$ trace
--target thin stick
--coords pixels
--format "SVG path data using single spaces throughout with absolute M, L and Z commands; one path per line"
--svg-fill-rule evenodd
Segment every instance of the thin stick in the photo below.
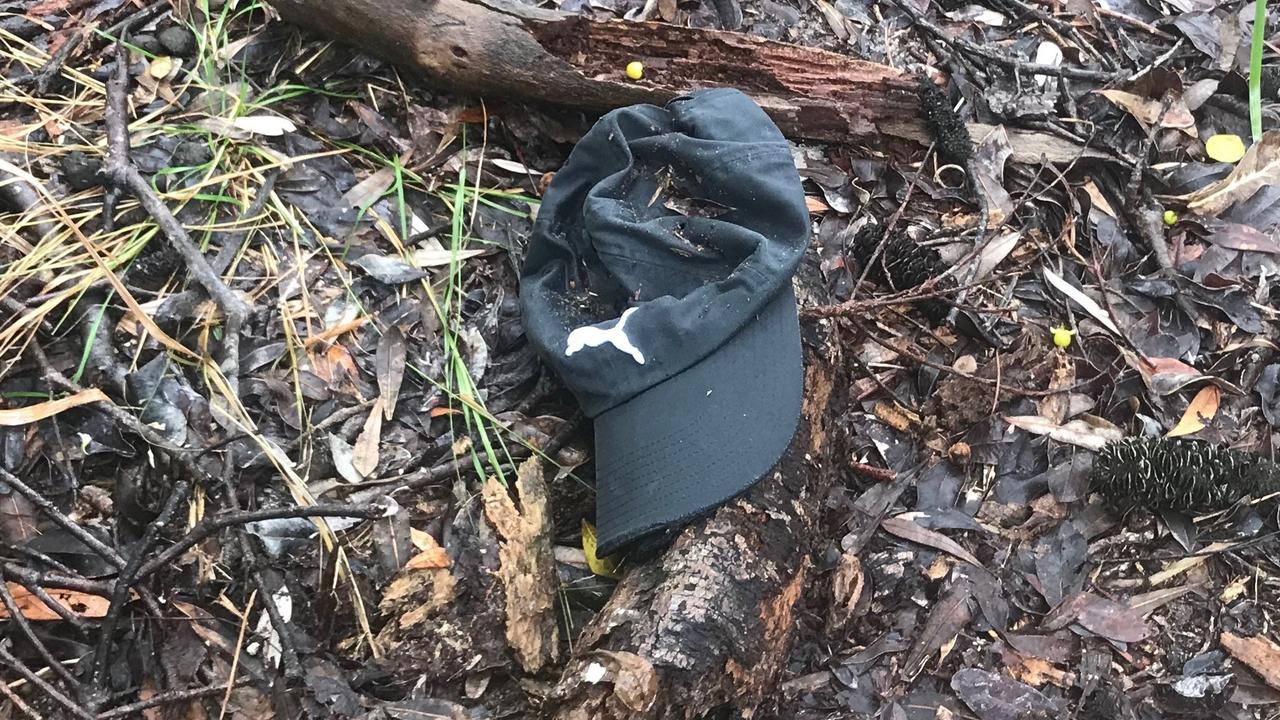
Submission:
M 227 322 L 223 334 L 224 356 L 221 366 L 232 394 L 239 397 L 239 339 L 241 328 L 250 311 L 249 305 L 228 287 L 210 265 L 199 248 L 190 238 L 185 229 L 138 170 L 129 157 L 129 141 L 126 110 L 126 94 L 128 86 L 127 62 L 123 48 L 117 45 L 117 60 L 115 70 L 107 85 L 107 102 L 106 123 L 108 151 L 102 172 L 114 187 L 129 190 L 160 228 L 174 249 L 183 260 L 193 279 L 201 285 L 222 311 Z
M 10 621 L 16 625 L 48 667 L 74 692 L 79 693 L 80 689 L 80 684 L 63 664 L 54 657 L 45 644 L 34 631 L 26 617 L 22 613 L 6 583 L 0 581 L 0 600 L 8 612 Z M 0 568 L 5 564 L 0 561 Z
M 24 678 L 34 686 L 44 692 L 46 696 L 65 708 L 69 712 L 75 716 L 87 720 L 95 720 L 94 715 L 72 700 L 28 668 L 2 645 L 0 645 L 0 662 L 6 665 Z
M 343 517 L 370 519 L 382 517 L 386 514 L 386 508 L 380 504 L 354 505 L 347 503 L 324 503 L 308 506 L 295 506 L 264 508 L 256 510 L 229 512 L 203 519 L 179 540 L 141 567 L 137 574 L 137 580 L 143 579 L 174 560 L 187 550 L 225 528 L 262 520 L 294 518 Z

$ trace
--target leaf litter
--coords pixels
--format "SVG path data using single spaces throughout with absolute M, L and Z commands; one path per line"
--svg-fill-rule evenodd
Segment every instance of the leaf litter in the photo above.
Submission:
M 0 464 L 33 493 L 0 478 L 0 536 L 11 602 L 38 633 L 9 620 L 22 660 L 38 671 L 74 657 L 90 669 L 104 618 L 115 617 L 111 656 L 157 659 L 119 665 L 112 689 L 121 706 L 163 677 L 174 688 L 217 689 L 211 700 L 173 699 L 195 718 L 222 700 L 243 718 L 521 714 L 540 700 L 524 673 L 582 667 L 584 682 L 612 682 L 616 701 L 640 713 L 660 690 L 653 665 L 629 653 L 570 659 L 569 646 L 626 567 L 593 553 L 588 430 L 521 337 L 515 289 L 521 249 L 546 181 L 590 119 L 543 109 L 501 110 L 437 92 L 393 67 L 276 22 L 257 2 L 167 3 L 130 32 L 139 50 L 125 52 L 132 157 L 228 288 L 252 301 L 229 386 L 225 313 L 132 197 L 104 215 L 105 81 L 120 60 L 98 35 L 78 41 L 44 92 L 34 92 L 37 71 L 75 34 L 124 19 L 138 4 L 46 2 L 23 10 L 39 23 L 0 35 L 12 93 L 0 143 L 6 192 L 3 197 Z M 970 179 L 983 204 L 975 208 L 920 152 L 796 144 L 794 151 L 818 230 L 819 276 L 839 302 L 875 299 L 859 316 L 860 389 L 839 421 L 856 462 L 892 473 L 888 482 L 853 473 L 829 498 L 815 558 L 820 591 L 802 600 L 793 651 L 768 717 L 944 717 L 1165 717 L 1261 717 L 1278 703 L 1274 518 L 1261 503 L 1186 517 L 1112 509 L 1087 486 L 1091 451 L 1127 435 L 1180 436 L 1273 455 L 1280 423 L 1275 278 L 1280 219 L 1274 127 L 1251 143 L 1242 111 L 1248 21 L 1224 6 L 1130 2 L 1077 12 L 1008 0 L 972 4 L 822 3 L 801 8 L 744 0 L 739 30 L 922 70 L 946 82 L 980 143 Z M 974 321 L 933 323 L 919 312 L 919 294 L 867 286 L 852 295 L 860 269 L 839 240 L 848 226 L 897 215 L 905 237 L 940 249 L 968 289 L 947 291 Z M 112 606 L 110 586 L 181 478 L 200 482 L 145 552 L 183 546 Z M 661 19 L 712 27 L 720 12 L 662 2 Z M 641 10 L 624 3 L 563 4 L 571 11 L 634 19 Z M 300 513 L 329 502 L 364 508 L 365 517 L 326 521 Z M 76 699 L 106 680 L 45 671 Z M 194 31 L 200 49 L 180 53 L 159 43 L 166 31 Z M 277 664 L 298 699 L 271 692 L 268 668 Z M 1244 138 L 1244 156 L 1221 153 L 1222 136 Z M 668 206 L 687 215 L 724 212 L 685 202 Z M 1066 348 L 1050 342 L 1053 327 L 1076 331 Z M 523 458 L 546 454 L 541 484 Z M 176 318 L 154 311 L 169 302 L 192 309 Z M 264 509 L 297 512 L 293 517 L 235 516 Z M 209 517 L 231 521 L 191 541 Z M 80 388 L 49 384 L 52 369 Z M 527 593 L 501 591 L 532 577 Z

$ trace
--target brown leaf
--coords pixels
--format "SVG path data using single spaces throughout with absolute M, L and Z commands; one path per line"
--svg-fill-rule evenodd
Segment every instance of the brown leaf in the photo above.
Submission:
M 68 396 L 24 407 L 0 410 L 0 426 L 18 426 L 37 422 L 69 409 L 90 403 L 110 400 L 101 390 L 94 388 L 87 388 Z
M 393 325 L 380 337 L 375 358 L 375 368 L 377 380 L 383 404 L 384 418 L 388 421 L 392 419 L 402 382 L 406 361 L 406 353 L 404 337 L 398 326 Z
M 831 601 L 827 609 L 827 630 L 829 634 L 837 632 L 843 628 L 854 615 L 865 588 L 865 577 L 857 553 L 845 552 L 841 557 L 831 581 Z
M 1056 630 L 1075 622 L 1096 635 L 1118 642 L 1138 642 L 1150 636 L 1152 629 L 1145 620 L 1145 612 L 1087 592 L 1082 592 L 1061 603 L 1042 620 L 1045 630 Z
M 1196 382 L 1206 380 L 1206 376 L 1193 366 L 1175 358 L 1149 357 L 1136 355 L 1127 351 L 1122 351 L 1129 364 L 1137 369 L 1145 384 L 1154 392 L 1162 396 L 1170 394 Z
M 1164 103 L 1160 100 L 1117 89 L 1096 91 L 1101 95 L 1128 112 L 1144 126 L 1148 127 L 1159 121 L 1160 127 L 1192 130 L 1188 133 L 1193 137 L 1199 136 L 1195 131 L 1195 118 L 1187 107 L 1179 94 L 1171 100 L 1167 109 L 1164 108 Z
M 1132 609 L 1147 615 L 1174 600 L 1197 589 L 1196 585 L 1190 584 L 1179 587 L 1155 590 L 1132 597 L 1128 600 L 1128 606 Z
M 1209 231 L 1205 237 L 1208 242 L 1219 246 L 1237 250 L 1259 252 L 1274 254 L 1280 254 L 1280 242 L 1266 233 L 1250 225 L 1222 221 L 1215 219 L 1205 219 L 1204 224 Z
M 106 615 L 110 602 L 107 598 L 71 590 L 50 588 L 45 591 L 57 602 L 73 614 L 86 618 L 99 618 Z M 7 585 L 18 609 L 24 618 L 33 621 L 55 621 L 62 620 L 61 616 L 49 607 L 40 599 L 20 584 L 9 582 Z M 0 617 L 9 617 L 8 609 L 0 603 Z
M 805 195 L 806 206 L 809 213 L 815 215 L 820 215 L 827 212 L 831 209 L 823 200 L 814 196 Z
M 410 559 L 404 568 L 409 570 L 448 568 L 452 563 L 445 550 L 430 533 L 412 529 L 410 531 L 413 544 L 421 551 Z
M 528 672 L 537 672 L 557 656 L 559 643 L 555 601 L 558 585 L 551 542 L 551 524 L 547 504 L 547 489 L 540 462 L 534 458 L 523 463 L 517 471 L 516 488 L 520 501 L 518 510 L 505 486 L 492 476 L 484 483 L 481 491 L 486 516 L 501 538 L 497 576 L 502 583 L 506 602 L 506 637 L 522 668 Z
M 1280 646 L 1267 638 L 1258 636 L 1248 637 L 1239 636 L 1225 631 L 1221 636 L 1221 644 L 1235 659 L 1251 668 L 1271 687 L 1280 689 Z
M 52 15 L 59 14 L 67 10 L 70 4 L 70 0 L 42 0 L 44 1 L 34 3 L 25 10 L 27 16 L 33 18 L 41 18 L 47 15 Z
M 1065 391 L 1075 384 L 1076 376 L 1074 363 L 1067 361 L 1060 351 L 1056 356 L 1060 361 L 1055 366 L 1050 377 L 1048 390 L 1053 391 L 1063 391 L 1046 396 L 1039 404 L 1040 415 L 1055 425 L 1061 425 L 1067 420 L 1070 403 L 1069 394 Z
M 353 450 L 352 465 L 361 477 L 366 477 L 376 469 L 379 460 L 380 438 L 382 423 L 382 409 L 383 401 L 381 397 L 375 401 L 363 428 L 356 440 Z
M 339 203 L 341 208 L 355 208 L 364 209 L 376 202 L 389 189 L 395 180 L 395 168 L 391 166 L 384 166 L 356 184 L 340 198 Z
M 1167 437 L 1177 437 L 1192 434 L 1201 430 L 1205 427 L 1205 421 L 1212 419 L 1216 414 L 1219 408 L 1221 393 L 1220 389 L 1215 385 L 1206 385 L 1197 393 L 1188 406 L 1182 417 L 1175 427 L 1168 432 Z
M 981 562 L 968 551 L 954 541 L 938 532 L 923 527 L 900 515 L 883 519 L 880 526 L 886 531 L 898 537 L 943 551 L 975 566 L 981 567 Z
M 1182 198 L 1187 202 L 1188 209 L 1202 215 L 1217 216 L 1237 202 L 1249 199 L 1262 187 L 1280 182 L 1280 131 L 1273 130 L 1265 133 L 1260 141 L 1251 146 L 1229 175 L 1224 178 Z

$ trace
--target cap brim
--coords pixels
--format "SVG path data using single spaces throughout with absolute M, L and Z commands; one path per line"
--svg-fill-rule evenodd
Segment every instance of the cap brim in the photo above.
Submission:
M 789 445 L 799 421 L 803 386 L 802 352 L 795 297 L 789 285 L 725 345 L 693 366 L 595 418 L 597 497 L 598 553 L 610 555 L 643 536 L 694 517 L 742 493 L 772 469 Z

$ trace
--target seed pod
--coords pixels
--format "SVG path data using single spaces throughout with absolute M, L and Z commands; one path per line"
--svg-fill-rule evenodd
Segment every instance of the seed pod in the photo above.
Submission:
M 855 235 L 849 246 L 849 251 L 863 269 L 871 265 L 867 276 L 878 284 L 884 285 L 897 292 L 917 287 L 942 273 L 946 267 L 934 249 L 919 245 L 903 235 L 891 235 L 887 240 L 879 256 L 871 259 L 883 235 L 883 227 L 878 225 L 866 225 Z M 920 308 L 931 321 L 940 322 L 949 312 L 950 306 L 942 301 L 930 299 L 920 303 Z
M 1247 496 L 1258 497 L 1280 490 L 1280 466 L 1255 456 L 1204 442 L 1184 439 L 1127 438 L 1106 445 L 1095 458 L 1091 475 L 1091 486 L 1116 507 L 1123 509 L 1139 506 L 1154 510 L 1166 509 L 1187 512 L 1202 512 L 1224 509 Z

